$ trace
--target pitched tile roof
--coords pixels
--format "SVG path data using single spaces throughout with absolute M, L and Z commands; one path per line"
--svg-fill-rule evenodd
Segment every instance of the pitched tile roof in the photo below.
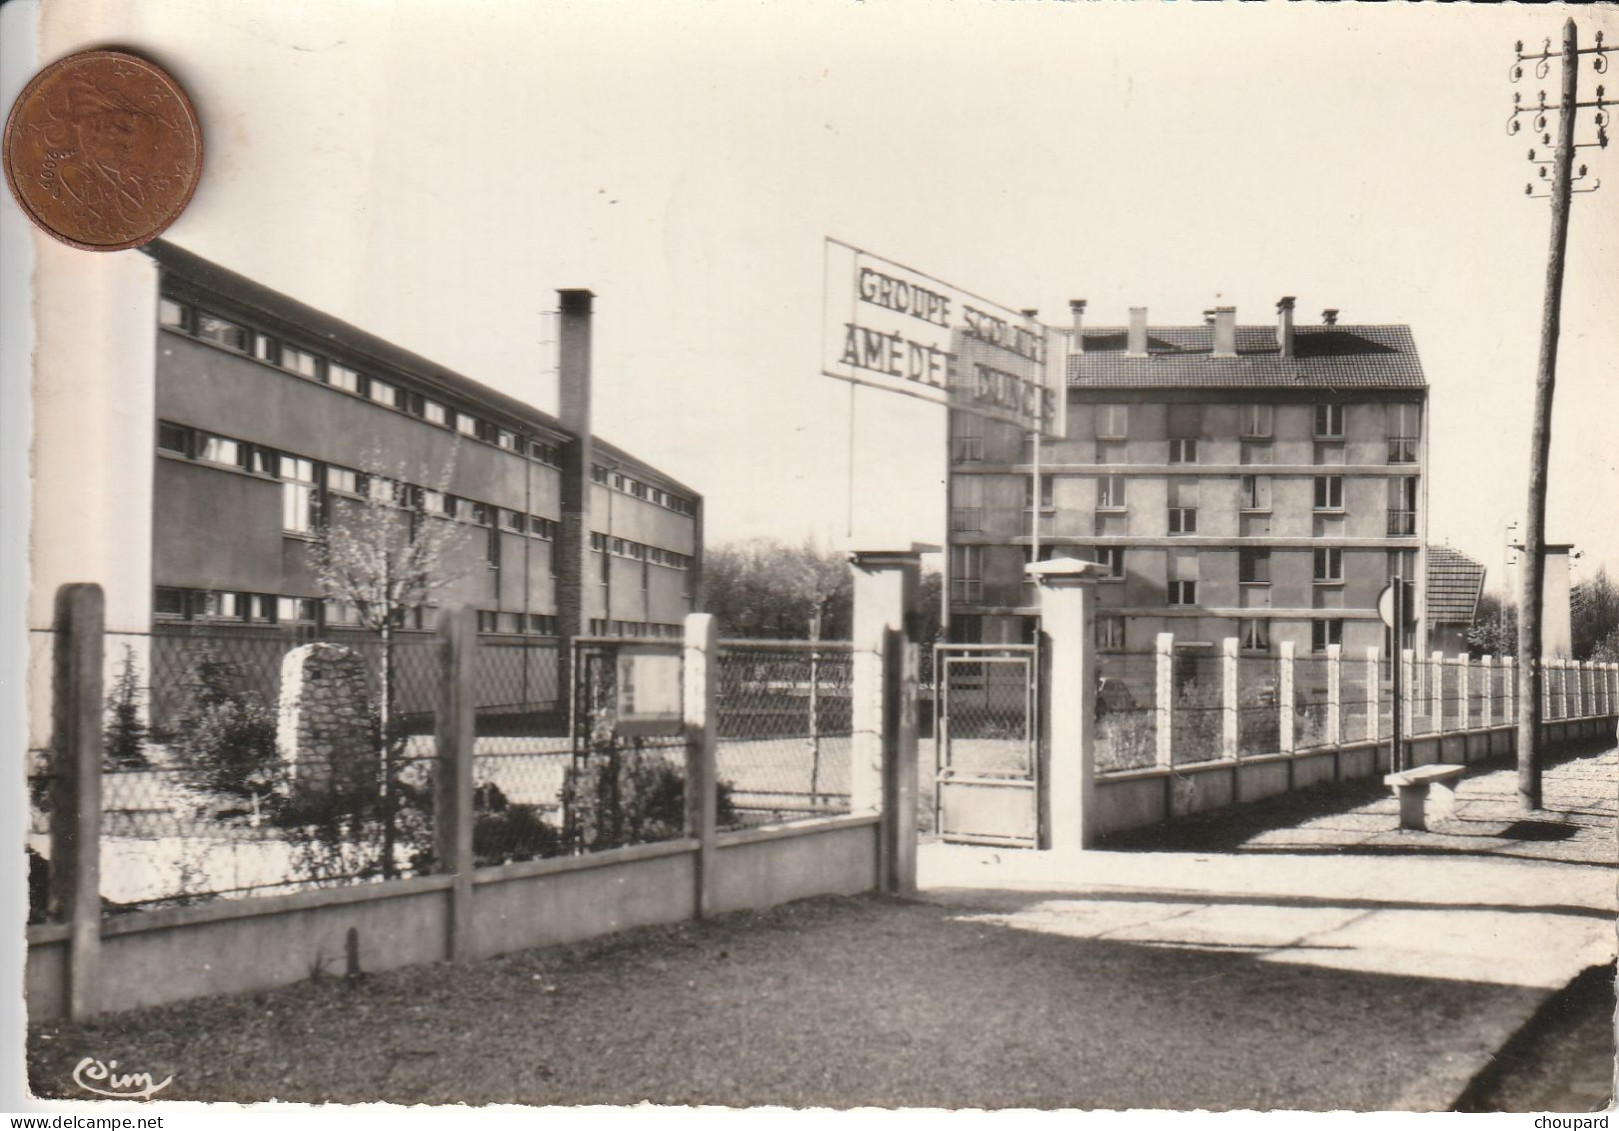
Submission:
M 1468 556 L 1446 546 L 1429 546 L 1427 561 L 1427 611 L 1430 624 L 1453 624 L 1466 625 L 1472 622 L 1484 581 L 1485 567 Z
M 1236 357 L 1212 357 L 1212 326 L 1206 325 L 1148 328 L 1148 356 L 1126 357 L 1127 329 L 1120 327 L 1087 328 L 1083 332 L 1084 352 L 1069 357 L 1068 384 L 1074 387 L 1168 387 L 1199 388 L 1293 387 L 1361 389 L 1423 389 L 1427 386 L 1409 326 L 1401 325 L 1363 326 L 1296 326 L 1293 358 L 1281 358 L 1274 326 L 1236 326 Z

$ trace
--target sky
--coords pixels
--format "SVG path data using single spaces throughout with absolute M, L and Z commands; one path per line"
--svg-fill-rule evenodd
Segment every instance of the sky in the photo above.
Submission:
M 1087 298 L 1089 322 L 1120 324 L 1140 304 L 1155 322 L 1191 323 L 1219 297 L 1246 322 L 1271 323 L 1279 296 L 1298 295 L 1301 323 L 1337 306 L 1345 323 L 1410 323 L 1431 385 L 1430 535 L 1480 559 L 1500 584 L 1506 526 L 1525 511 L 1530 413 L 1548 244 L 1548 202 L 1524 198 L 1529 140 L 1505 132 L 1514 90 L 1530 98 L 1548 82 L 1508 80 L 1515 39 L 1537 45 L 1572 12 L 1588 45 L 1599 26 L 1619 42 L 1619 10 L 1419 5 L 959 4 L 525 3 L 62 0 L 44 16 L 43 57 L 117 41 L 157 58 L 188 87 L 204 123 L 208 164 L 197 196 L 168 239 L 549 411 L 556 407 L 550 322 L 557 287 L 595 290 L 596 431 L 704 493 L 710 542 L 760 535 L 886 547 L 943 539 L 943 410 L 820 375 L 824 237 L 833 236 L 1061 325 L 1071 298 Z M 1608 189 L 1576 198 L 1563 301 L 1564 332 L 1554 420 L 1548 536 L 1580 547 L 1575 578 L 1619 565 L 1615 271 L 1619 154 L 1581 150 Z M 1606 80 L 1585 66 L 1583 92 Z

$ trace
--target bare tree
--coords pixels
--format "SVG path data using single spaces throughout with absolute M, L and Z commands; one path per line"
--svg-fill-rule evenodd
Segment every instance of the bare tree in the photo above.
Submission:
M 396 719 L 396 632 L 431 602 L 435 593 L 459 579 L 450 559 L 466 539 L 465 528 L 455 521 L 446 488 L 454 472 L 454 454 L 439 471 L 435 488 L 411 484 L 405 467 L 389 476 L 368 471 L 356 486 L 356 497 L 335 501 L 329 496 L 311 559 L 318 586 L 325 596 L 352 609 L 356 624 L 375 633 L 380 645 L 377 707 L 381 765 L 381 789 L 384 821 L 383 876 L 393 876 Z M 371 448 L 361 458 L 366 467 L 382 466 L 381 452 Z

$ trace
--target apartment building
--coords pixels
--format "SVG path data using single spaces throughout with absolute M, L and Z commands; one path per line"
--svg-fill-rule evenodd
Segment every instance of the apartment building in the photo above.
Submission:
M 1036 595 L 1022 573 L 1028 561 L 1060 554 L 1099 562 L 1097 642 L 1101 651 L 1149 651 L 1159 633 L 1172 633 L 1179 648 L 1202 648 L 1236 636 L 1245 652 L 1265 655 L 1290 640 L 1300 655 L 1386 644 L 1376 601 L 1391 577 L 1407 579 L 1420 611 L 1425 591 L 1427 386 L 1409 326 L 1344 324 L 1328 309 L 1320 325 L 1295 325 L 1295 299 L 1287 297 L 1270 325 L 1238 325 L 1235 307 L 1217 306 L 1199 324 L 1154 326 L 1145 308 L 1132 308 L 1124 326 L 1087 326 L 1084 301 L 1075 301 L 1061 431 L 1042 437 L 965 412 L 952 412 L 950 482 L 950 632 L 959 641 L 1008 642 L 1032 637 Z

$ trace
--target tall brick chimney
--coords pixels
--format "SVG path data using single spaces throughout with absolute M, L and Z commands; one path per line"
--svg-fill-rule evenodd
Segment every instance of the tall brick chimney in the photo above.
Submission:
M 558 359 L 559 421 L 570 437 L 561 454 L 561 513 L 555 549 L 556 595 L 558 635 L 564 639 L 588 634 L 587 579 L 590 575 L 590 504 L 593 445 L 591 426 L 591 326 L 593 293 L 587 289 L 558 290 L 560 309 Z M 565 643 L 559 652 L 558 685 L 561 695 L 571 694 L 571 649 Z
M 1285 359 L 1294 357 L 1294 319 L 1295 297 L 1285 296 L 1277 302 L 1278 321 L 1277 338 L 1280 356 Z
M 1236 308 L 1232 306 L 1217 306 L 1214 311 L 1213 357 L 1236 357 Z
M 1088 302 L 1084 299 L 1070 299 L 1069 304 L 1072 322 L 1072 336 L 1071 353 L 1084 353 L 1083 334 L 1084 313 Z
M 1147 357 L 1148 347 L 1147 316 L 1147 307 L 1130 307 L 1126 357 Z

